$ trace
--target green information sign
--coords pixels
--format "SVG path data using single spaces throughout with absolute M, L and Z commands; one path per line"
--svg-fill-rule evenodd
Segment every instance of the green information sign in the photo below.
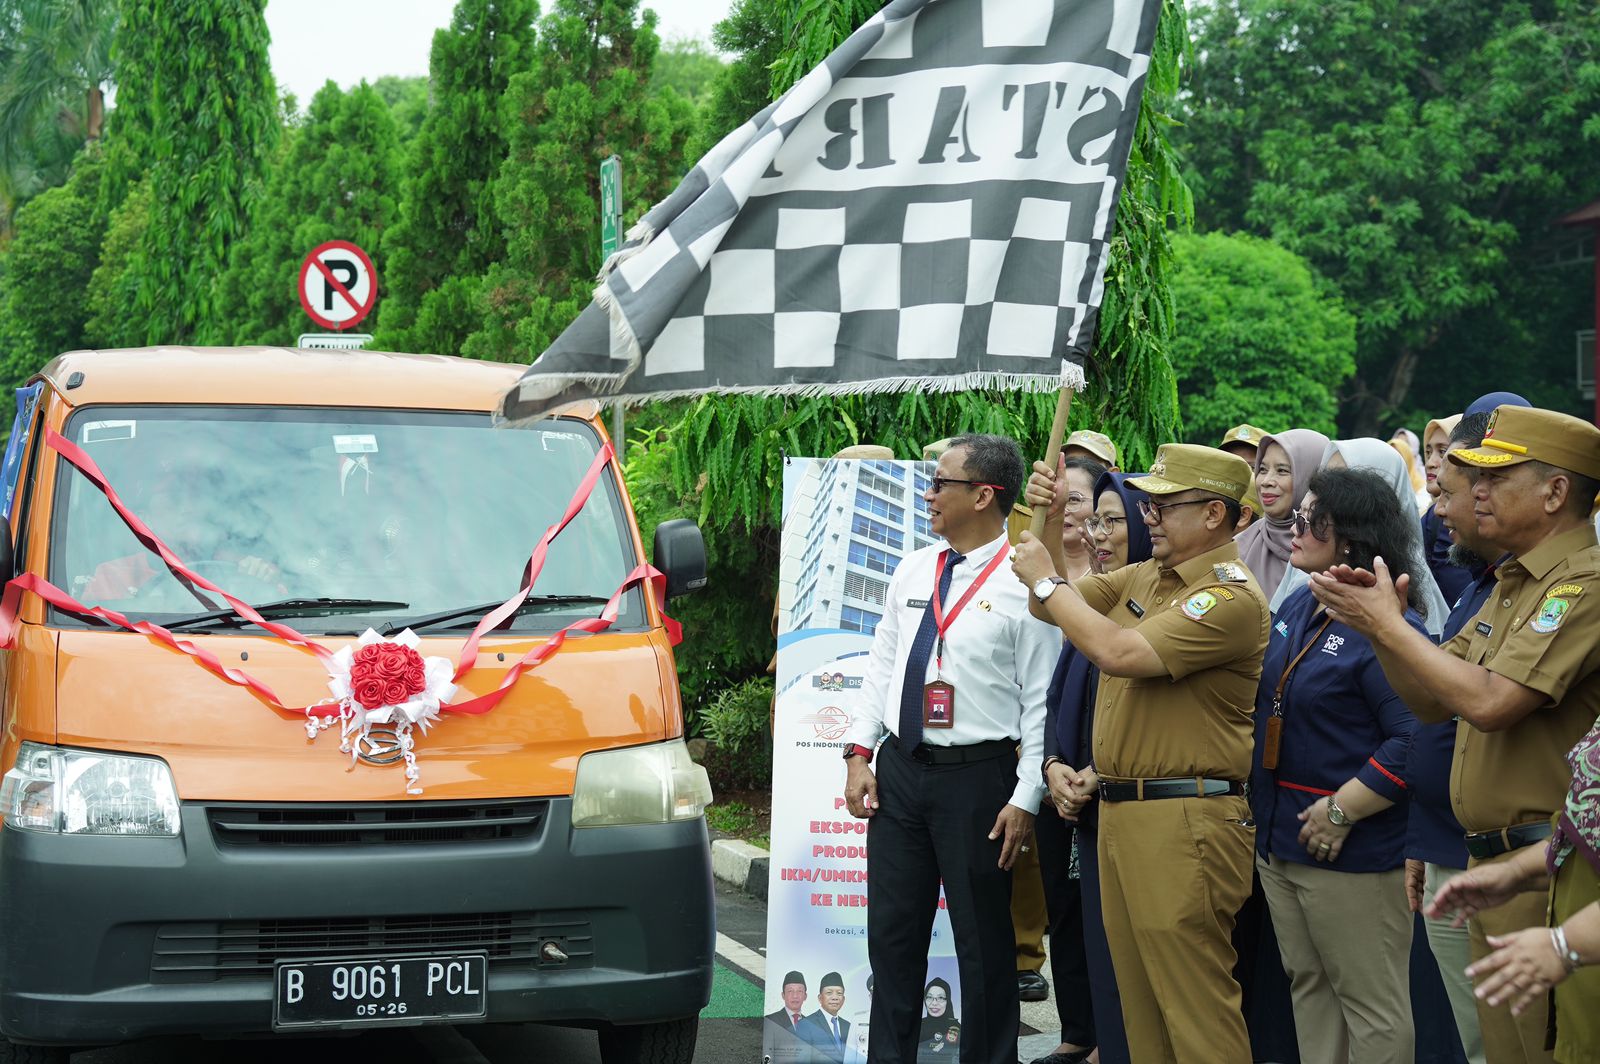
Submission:
M 602 254 L 603 259 L 609 256 L 620 248 L 622 244 L 621 170 L 619 157 L 614 155 L 601 162 L 600 177 Z

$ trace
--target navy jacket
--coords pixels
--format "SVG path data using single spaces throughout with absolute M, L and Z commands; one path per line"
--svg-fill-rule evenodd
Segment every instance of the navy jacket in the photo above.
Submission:
M 1476 574 L 1467 569 L 1450 562 L 1448 554 L 1452 542 L 1448 531 L 1443 525 L 1434 508 L 1430 507 L 1421 519 L 1421 540 L 1426 556 L 1426 562 L 1440 589 L 1445 601 L 1455 603 L 1473 582 Z
M 1450 781 L 1458 722 L 1453 720 L 1437 724 L 1419 724 L 1412 739 L 1405 776 L 1412 796 L 1404 851 L 1407 857 L 1457 869 L 1466 868 L 1468 856 L 1463 838 L 1464 830 L 1453 813 L 1450 795 Z M 1479 566 L 1470 571 L 1472 581 L 1456 600 L 1443 631 L 1442 640 L 1447 641 L 1457 635 L 1493 595 L 1495 566 Z
M 1276 771 L 1262 768 L 1261 758 L 1274 695 L 1284 668 L 1313 636 L 1323 621 L 1308 585 L 1295 591 L 1280 607 L 1265 656 L 1256 709 L 1256 748 L 1250 800 L 1257 823 L 1257 850 L 1264 856 L 1317 865 L 1297 839 L 1302 826 L 1297 814 L 1353 777 L 1397 804 L 1360 822 L 1353 830 L 1332 868 L 1350 872 L 1376 872 L 1401 867 L 1407 819 L 1405 772 L 1411 737 L 1417 722 L 1390 685 L 1367 638 L 1338 622 L 1330 623 L 1292 673 L 1284 692 L 1280 756 Z M 1425 631 L 1420 616 L 1409 610 L 1406 619 L 1417 631 Z

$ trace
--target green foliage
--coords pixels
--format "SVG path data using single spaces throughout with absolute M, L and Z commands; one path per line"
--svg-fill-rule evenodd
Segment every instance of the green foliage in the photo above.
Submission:
M 422 76 L 406 77 L 387 75 L 377 79 L 372 84 L 373 89 L 391 110 L 402 143 L 408 146 L 419 133 L 428 111 L 428 79 Z
M 378 309 L 374 346 L 380 349 L 460 354 L 462 341 L 473 329 L 474 314 L 454 315 L 462 308 L 463 279 L 479 277 L 504 256 L 504 244 L 493 209 L 491 181 L 507 150 L 499 110 L 511 78 L 531 67 L 537 9 L 536 0 L 458 0 L 450 26 L 435 32 L 430 59 L 431 104 L 408 158 L 399 221 L 385 233 L 380 271 L 386 274 L 389 294 Z
M 462 352 L 478 358 L 526 362 L 543 350 L 589 301 L 600 265 L 599 162 L 614 153 L 621 157 L 625 219 L 637 217 L 669 192 L 681 175 L 682 148 L 694 121 L 691 107 L 668 88 L 653 96 L 648 88 L 658 46 L 653 15 L 638 16 L 638 0 L 558 0 L 554 12 L 543 20 L 531 70 L 510 79 L 502 120 L 509 151 L 492 188 L 505 257 L 489 268 L 481 294 L 482 328 L 467 340 Z
M 288 148 L 273 166 L 266 196 L 260 201 L 246 236 L 234 245 L 229 269 L 219 284 L 219 334 L 234 344 L 291 345 L 299 332 L 312 328 L 301 309 L 297 295 L 300 265 L 308 251 L 329 239 L 347 239 L 366 249 L 376 249 L 381 235 L 396 216 L 400 158 L 397 132 L 391 111 L 377 91 L 364 83 L 346 94 L 330 81 L 316 93 L 301 127 L 291 132 Z M 379 299 L 384 291 L 380 272 Z
M 1281 0 L 1219 0 L 1196 15 L 1198 64 L 1180 136 L 1203 202 L 1202 222 L 1210 229 L 1249 228 L 1306 257 L 1358 313 L 1357 373 L 1347 391 L 1342 429 L 1386 435 L 1393 415 L 1419 404 L 1449 411 L 1486 388 L 1515 386 L 1528 362 L 1525 342 L 1549 337 L 1552 301 L 1565 306 L 1582 297 L 1539 273 L 1555 237 L 1549 221 L 1593 198 L 1600 109 L 1600 9 L 1590 0 L 1465 4 L 1439 0 L 1343 0 L 1315 5 Z M 1458 373 L 1461 365 L 1502 366 L 1493 381 Z M 1570 318 L 1565 342 L 1548 347 L 1550 358 L 1570 358 Z M 1518 355 L 1515 374 L 1505 358 L 1508 347 Z
M 759 825 L 757 814 L 752 808 L 742 801 L 717 802 L 706 809 L 707 822 L 710 829 L 723 835 L 734 836 L 742 838 L 755 833 Z
M 703 40 L 690 38 L 673 40 L 662 45 L 655 58 L 649 81 L 650 90 L 654 95 L 669 90 L 696 107 L 702 106 L 710 99 L 715 81 L 727 65 Z
M 142 170 L 151 195 L 150 222 L 128 269 L 133 300 L 124 309 L 132 331 L 145 343 L 187 343 L 214 338 L 219 312 L 215 291 L 233 243 L 245 235 L 279 131 L 276 99 L 268 60 L 264 0 L 190 0 L 178 5 L 159 0 L 123 0 L 121 29 L 114 44 L 119 78 L 117 145 L 113 160 L 114 177 L 131 167 Z
M 85 301 L 63 295 L 85 291 L 99 257 L 103 224 L 97 225 L 96 209 L 102 160 L 97 145 L 90 145 L 81 155 L 67 184 L 43 192 L 24 206 L 17 216 L 15 237 L 3 257 L 0 273 L 0 381 L 6 395 L 59 353 L 84 346 Z
M 1231 426 L 1246 421 L 1275 431 L 1290 427 L 1312 428 L 1331 435 L 1335 430 L 1338 388 L 1354 372 L 1355 321 L 1334 295 L 1321 292 L 1305 260 L 1265 240 L 1249 236 L 1213 234 L 1178 237 L 1171 295 L 1178 311 L 1178 328 L 1171 350 L 1179 385 L 1185 430 L 1190 441 L 1214 445 Z
M 760 111 L 772 100 L 772 65 L 778 61 L 782 39 L 779 25 L 770 16 L 770 8 L 766 0 L 734 0 L 728 16 L 713 27 L 713 41 L 719 50 L 736 56 L 713 80 L 708 101 L 702 109 L 698 131 L 688 147 L 687 155 L 690 161 L 697 160 L 724 137 Z
M 744 752 L 766 742 L 770 709 L 774 693 L 774 683 L 771 677 L 757 676 L 722 690 L 706 708 L 702 717 L 702 734 L 721 748 L 732 753 Z
M 83 332 L 87 346 L 101 348 L 137 346 L 143 342 L 143 333 L 138 322 L 126 313 L 125 308 L 132 305 L 137 277 L 130 268 L 150 223 L 151 189 L 147 181 L 134 184 L 119 206 L 110 213 L 97 265 L 90 277 L 87 299 L 88 316 Z
M 30 197 L 65 180 L 73 159 L 84 144 L 101 135 L 106 90 L 115 77 L 109 48 L 117 23 L 117 0 L 0 0 L 0 248 L 8 241 L 14 211 Z

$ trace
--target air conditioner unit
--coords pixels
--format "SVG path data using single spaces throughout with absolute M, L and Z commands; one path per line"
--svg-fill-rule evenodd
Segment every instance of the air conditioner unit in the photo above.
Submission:
M 1576 382 L 1580 393 L 1584 399 L 1592 400 L 1595 395 L 1596 331 L 1591 329 L 1576 332 Z

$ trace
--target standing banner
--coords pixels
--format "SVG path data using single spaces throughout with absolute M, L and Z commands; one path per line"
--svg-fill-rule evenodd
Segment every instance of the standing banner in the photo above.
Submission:
M 872 984 L 866 945 L 866 821 L 853 818 L 845 807 L 842 742 L 858 703 L 873 633 L 884 609 L 890 574 L 905 555 L 934 541 L 922 493 L 927 489 L 934 465 L 901 461 L 788 459 L 784 470 L 770 868 L 768 894 L 766 1018 L 763 1024 L 763 1058 L 776 1064 L 864 1063 Z M 958 1058 L 960 988 L 952 934 L 942 895 L 929 949 L 921 1059 L 952 1062 Z

